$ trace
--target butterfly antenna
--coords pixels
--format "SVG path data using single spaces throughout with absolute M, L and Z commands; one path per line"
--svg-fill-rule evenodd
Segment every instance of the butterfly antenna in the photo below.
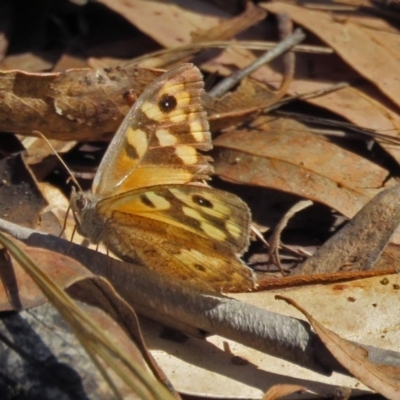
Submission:
M 31 132 L 33 133 L 33 134 L 38 136 L 43 139 L 63 166 L 70 176 L 70 178 L 76 186 L 81 193 L 83 192 L 82 188 L 73 174 L 66 164 L 62 159 L 58 153 L 50 142 L 40 131 L 35 130 Z

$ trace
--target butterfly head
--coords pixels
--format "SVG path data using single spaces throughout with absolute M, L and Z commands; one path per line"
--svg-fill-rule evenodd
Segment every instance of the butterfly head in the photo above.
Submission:
M 91 195 L 86 194 L 81 191 L 76 191 L 73 186 L 70 201 L 71 210 L 72 209 L 78 232 L 83 236 L 87 237 L 94 243 L 98 243 L 101 239 L 102 227 L 103 223 L 96 216 L 96 207 L 97 201 L 94 200 Z

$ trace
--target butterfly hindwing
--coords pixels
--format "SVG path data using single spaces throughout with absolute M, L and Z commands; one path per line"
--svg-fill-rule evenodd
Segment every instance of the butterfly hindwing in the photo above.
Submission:
M 166 186 L 156 186 L 128 192 L 100 202 L 97 207 L 101 215 L 106 217 L 105 222 L 106 241 L 112 251 L 125 260 L 139 260 L 146 263 L 150 268 L 164 274 L 168 273 L 186 280 L 207 283 L 208 288 L 229 291 L 238 291 L 249 290 L 252 285 L 251 273 L 240 260 L 237 255 L 247 248 L 249 233 L 244 227 L 248 229 L 250 214 L 246 204 L 230 193 L 202 186 L 188 185 L 168 185 Z
M 113 218 L 113 214 L 136 215 L 151 220 L 161 221 L 194 235 L 212 240 L 230 249 L 234 253 L 241 254 L 248 245 L 250 215 L 247 205 L 232 194 L 204 186 L 188 185 L 161 185 L 130 191 L 99 202 L 97 208 L 99 215 L 106 219 Z

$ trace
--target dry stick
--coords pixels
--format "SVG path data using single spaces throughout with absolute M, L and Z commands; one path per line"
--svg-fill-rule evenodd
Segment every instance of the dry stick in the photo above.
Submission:
M 173 279 L 153 272 L 146 268 L 122 262 L 56 237 L 25 228 L 0 219 L 0 230 L 5 231 L 31 245 L 63 253 L 69 250 L 69 256 L 81 262 L 95 274 L 102 276 L 109 280 L 116 290 L 138 313 L 150 318 L 180 329 L 186 325 L 187 331 L 195 329 L 199 332 L 217 334 L 263 352 L 286 360 L 312 370 L 323 373 L 334 371 L 345 372 L 311 330 L 308 323 L 300 320 L 271 312 L 230 298 L 213 292 L 205 293 L 189 283 L 182 284 Z M 393 351 L 383 350 L 368 346 L 364 346 L 368 351 L 371 359 L 389 360 L 392 364 L 400 366 L 400 354 Z
M 274 93 L 272 97 L 269 102 L 273 104 L 277 102 L 283 98 L 286 94 L 290 86 L 293 81 L 295 73 L 295 68 L 296 58 L 294 53 L 292 50 L 283 54 L 282 60 L 283 62 L 283 78 L 281 82 L 280 86 Z M 281 42 L 293 34 L 293 23 L 288 13 L 285 12 L 277 14 L 278 26 Z
M 400 185 L 398 184 L 382 191 L 374 197 L 336 234 L 329 239 L 309 258 L 292 273 L 295 275 L 311 275 L 321 273 L 334 273 L 339 271 L 346 266 L 351 266 L 352 269 L 361 272 L 366 272 L 373 268 L 391 237 L 398 227 L 400 223 L 400 207 L 398 206 L 400 197 Z
M 122 262 L 58 238 L 16 225 L 0 219 L 0 230 L 8 233 L 30 245 L 45 248 L 65 254 L 79 261 L 97 275 L 102 276 L 109 280 L 119 294 L 140 314 L 157 321 L 176 327 L 175 321 L 179 321 L 178 328 L 187 331 L 194 327 L 203 333 L 215 333 L 238 342 L 319 372 L 328 372 L 317 361 L 311 345 L 315 338 L 309 327 L 308 323 L 263 310 L 212 292 L 205 293 L 192 285 L 179 283 L 175 280 L 153 272 L 146 268 Z
M 289 103 L 295 100 L 303 100 L 312 99 L 329 93 L 334 92 L 339 90 L 350 86 L 349 82 L 338 82 L 340 83 L 330 85 L 330 86 L 325 88 L 314 90 L 316 91 L 289 96 L 263 109 L 263 113 L 268 113 L 281 107 L 284 105 Z M 283 114 L 285 113 L 290 114 L 290 112 L 284 112 L 278 111 Z M 296 113 L 291 113 L 294 115 Z
M 283 40 L 273 49 L 265 53 L 254 62 L 244 69 L 236 71 L 213 88 L 208 94 L 212 97 L 216 98 L 220 97 L 236 85 L 247 76 L 265 64 L 271 61 L 280 55 L 291 49 L 294 46 L 300 43 L 306 37 L 302 30 L 298 28 L 294 32 L 294 33 Z

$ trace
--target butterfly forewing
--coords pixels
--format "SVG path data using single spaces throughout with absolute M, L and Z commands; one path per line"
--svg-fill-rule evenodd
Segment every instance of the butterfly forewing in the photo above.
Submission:
M 170 183 L 183 184 L 208 178 L 213 169 L 209 163 L 210 158 L 198 153 L 197 149 L 208 150 L 212 147 L 209 129 L 206 115 L 201 106 L 201 96 L 203 92 L 203 83 L 201 74 L 198 69 L 189 64 L 184 64 L 160 76 L 145 90 L 131 109 L 118 130 L 103 159 L 95 178 L 93 185 L 93 193 L 105 196 L 112 195 L 145 186 Z

